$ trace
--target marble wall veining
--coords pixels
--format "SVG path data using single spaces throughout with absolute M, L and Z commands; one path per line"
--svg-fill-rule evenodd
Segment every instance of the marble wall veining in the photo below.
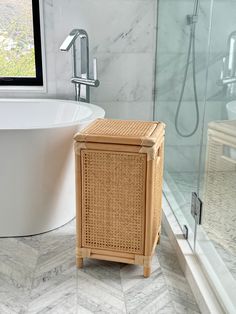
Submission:
M 72 75 L 72 57 L 71 52 L 62 52 L 58 49 L 65 38 L 73 28 L 83 28 L 89 33 L 90 49 L 90 69 L 92 69 L 92 58 L 96 57 L 98 61 L 98 75 L 101 82 L 99 88 L 91 88 L 91 102 L 102 106 L 106 111 L 107 117 L 136 119 L 152 119 L 153 109 L 154 70 L 156 41 L 156 22 L 157 0 L 71 0 L 43 0 L 43 8 L 47 79 L 47 93 L 14 93 L 14 96 L 26 97 L 44 97 L 68 99 L 74 99 L 74 86 L 69 82 Z
M 190 25 L 187 25 L 187 15 L 193 13 L 193 1 L 183 0 L 179 1 L 167 0 L 162 0 L 159 2 L 158 15 L 158 44 L 157 67 L 157 90 L 158 98 L 162 100 L 175 101 L 179 98 L 180 94 L 181 84 L 183 80 L 189 42 L 190 29 Z M 198 21 L 196 25 L 196 50 L 196 63 L 197 81 L 202 83 L 198 85 L 198 94 L 200 99 L 203 99 L 205 86 L 204 82 L 205 78 L 205 71 L 207 63 L 207 51 L 208 35 L 210 19 L 210 0 L 208 1 L 200 1 Z M 185 92 L 184 99 L 189 101 L 193 100 L 193 92 L 191 76 L 192 72 L 191 64 Z
M 196 61 L 197 83 L 198 95 L 199 99 L 203 100 L 205 95 L 206 77 L 206 67 L 209 66 L 209 70 L 207 84 L 207 99 L 214 101 L 225 100 L 225 96 L 224 89 L 218 84 L 222 63 L 223 56 L 227 55 L 227 41 L 230 34 L 236 30 L 235 18 L 236 2 L 232 0 L 213 0 L 202 0 L 199 7 L 198 20 L 196 26 Z M 158 99 L 167 101 L 176 101 L 179 96 L 186 63 L 186 57 L 189 40 L 190 27 L 186 22 L 186 18 L 187 14 L 192 14 L 194 1 L 184 0 L 179 1 L 167 0 L 160 0 L 158 10 L 158 43 L 157 66 L 157 85 L 156 90 L 158 94 Z M 184 99 L 189 101 L 193 100 L 192 79 L 191 81 L 192 70 L 190 70 Z M 210 42 L 208 42 L 209 36 L 210 31 Z M 208 54 L 209 50 L 209 60 L 207 60 Z
M 183 0 L 179 1 L 167 0 L 160 0 L 158 10 L 157 56 L 156 70 L 157 74 L 156 83 L 156 119 L 161 119 L 167 124 L 166 133 L 166 168 L 168 172 L 197 171 L 199 159 L 199 153 L 201 134 L 201 128 L 199 127 L 196 133 L 190 137 L 182 137 L 176 132 L 175 125 L 175 117 L 183 81 L 185 69 L 187 62 L 187 54 L 189 42 L 190 31 L 190 27 L 187 23 L 186 16 L 193 13 L 193 1 Z M 210 18 L 210 0 L 208 1 L 200 1 L 199 16 L 196 26 L 196 75 L 200 117 L 203 117 L 204 107 L 204 96 L 206 81 L 205 74 L 207 63 L 207 47 L 208 33 Z M 196 109 L 194 101 L 192 74 L 192 61 L 189 66 L 189 71 L 178 121 L 180 129 L 186 134 L 193 129 L 196 122 Z
M 236 2 L 232 0 L 200 0 L 199 5 L 198 20 L 196 26 L 196 44 L 195 48 L 196 72 L 196 80 L 200 118 L 198 130 L 194 135 L 188 138 L 184 138 L 178 135 L 175 129 L 175 116 L 180 95 L 187 59 L 187 53 L 189 41 L 190 27 L 186 22 L 186 18 L 187 14 L 192 14 L 193 10 L 194 0 L 182 0 L 178 1 L 170 0 L 160 0 L 158 8 L 157 58 L 156 68 L 157 72 L 156 89 L 156 119 L 160 119 L 167 123 L 166 136 L 166 165 L 168 170 L 172 172 L 185 171 L 199 171 L 199 156 L 203 131 L 203 143 L 206 144 L 207 140 L 207 128 L 208 122 L 216 120 L 227 119 L 227 115 L 225 105 L 229 100 L 226 96 L 225 88 L 219 84 L 220 74 L 222 66 L 222 58 L 227 55 L 227 41 L 230 33 L 236 29 L 235 18 Z M 182 104 L 179 117 L 179 125 L 182 131 L 186 133 L 193 130 L 196 120 L 196 110 L 194 100 L 192 73 L 192 60 L 189 66 L 189 71 Z M 205 154 L 204 146 L 201 155 Z M 204 161 L 204 155 L 202 159 Z

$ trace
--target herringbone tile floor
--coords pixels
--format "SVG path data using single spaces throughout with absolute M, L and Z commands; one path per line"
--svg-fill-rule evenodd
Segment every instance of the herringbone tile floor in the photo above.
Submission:
M 142 275 L 142 267 L 102 261 L 86 260 L 84 269 L 77 270 L 75 264 L 75 220 L 62 227 L 51 232 L 36 236 L 21 238 L 0 238 L 0 314 L 28 314 L 45 313 L 54 314 L 129 313 L 139 313 L 143 314 L 154 313 L 162 314 L 179 313 L 200 313 L 190 288 L 179 266 L 176 255 L 165 234 L 162 235 L 161 243 L 157 248 L 156 254 L 153 259 L 152 274 L 150 278 L 144 279 Z

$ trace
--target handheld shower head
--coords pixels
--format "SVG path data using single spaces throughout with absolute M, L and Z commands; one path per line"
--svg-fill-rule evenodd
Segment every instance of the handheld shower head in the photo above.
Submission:
M 78 36 L 83 37 L 88 37 L 88 36 L 85 30 L 81 29 L 73 29 L 70 33 L 66 38 L 60 47 L 61 52 L 62 51 L 66 51 L 70 50 L 70 49 L 76 40 Z

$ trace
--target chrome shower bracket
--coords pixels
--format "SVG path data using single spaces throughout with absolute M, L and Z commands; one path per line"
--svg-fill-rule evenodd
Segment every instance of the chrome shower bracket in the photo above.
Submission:
M 189 25 L 197 23 L 198 19 L 198 15 L 190 14 L 189 13 L 186 17 L 186 21 L 187 25 Z

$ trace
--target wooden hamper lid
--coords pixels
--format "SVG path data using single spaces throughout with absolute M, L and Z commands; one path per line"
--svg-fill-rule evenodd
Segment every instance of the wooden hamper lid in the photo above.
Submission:
M 164 123 L 158 122 L 153 122 L 130 120 L 124 120 L 102 119 L 97 119 L 86 128 L 81 131 L 74 136 L 75 141 L 80 142 L 108 143 L 117 144 L 137 145 L 142 146 L 146 146 L 150 147 L 154 145 L 157 141 L 157 139 L 164 136 L 164 130 L 165 126 Z

